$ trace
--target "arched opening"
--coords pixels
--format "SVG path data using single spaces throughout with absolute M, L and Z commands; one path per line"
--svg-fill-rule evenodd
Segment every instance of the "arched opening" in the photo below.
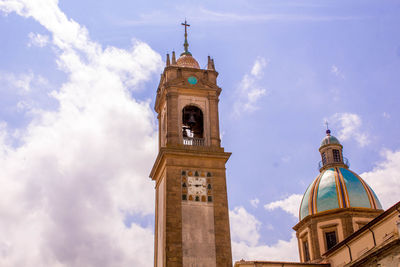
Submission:
M 203 113 L 200 108 L 192 105 L 187 105 L 189 106 L 184 107 L 182 111 L 182 131 L 183 141 L 185 145 L 204 145 L 203 133 L 204 131 Z

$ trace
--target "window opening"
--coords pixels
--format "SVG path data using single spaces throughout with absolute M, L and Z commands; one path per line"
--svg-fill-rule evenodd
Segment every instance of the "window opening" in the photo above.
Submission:
M 309 247 L 308 244 L 307 240 L 305 241 L 303 241 L 304 258 L 305 263 L 306 262 L 310 261 Z
M 322 154 L 322 162 L 324 166 L 327 162 L 326 155 L 324 151 Z
M 336 233 L 335 231 L 330 231 L 332 232 L 327 232 L 325 233 L 327 249 L 328 250 L 337 244 Z
M 340 151 L 336 149 L 333 149 L 333 156 L 334 162 L 341 162 Z

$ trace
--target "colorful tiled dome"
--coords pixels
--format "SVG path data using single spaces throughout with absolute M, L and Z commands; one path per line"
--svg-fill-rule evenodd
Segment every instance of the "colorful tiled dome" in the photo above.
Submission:
M 382 208 L 381 204 L 373 190 L 368 185 L 364 180 L 355 173 L 344 167 L 336 167 L 323 170 L 308 188 L 303 197 L 300 208 L 300 221 L 309 215 L 314 215 L 318 213 L 339 208 L 352 208 L 356 207 L 374 209 L 378 210 Z

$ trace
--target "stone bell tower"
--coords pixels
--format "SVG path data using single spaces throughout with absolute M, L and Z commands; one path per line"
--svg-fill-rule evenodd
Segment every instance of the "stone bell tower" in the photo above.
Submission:
M 188 49 L 187 30 L 188 25 L 185 20 L 185 34 L 184 51 L 176 61 L 174 51 L 171 58 L 167 55 L 166 66 L 162 74 L 157 91 L 155 110 L 158 114 L 159 130 L 159 152 L 149 177 L 156 182 L 155 243 L 154 266 L 159 267 L 168 266 L 180 266 L 213 267 L 232 266 L 231 246 L 226 181 L 225 165 L 231 154 L 224 151 L 220 144 L 218 105 L 221 89 L 217 84 L 217 75 L 212 58 L 208 57 L 207 69 L 201 69 L 198 63 L 192 56 Z

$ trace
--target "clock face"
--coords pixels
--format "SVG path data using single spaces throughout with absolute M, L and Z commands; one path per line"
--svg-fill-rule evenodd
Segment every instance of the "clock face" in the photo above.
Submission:
M 188 78 L 188 82 L 193 85 L 197 83 L 198 81 L 196 77 L 192 76 L 191 76 Z
M 213 192 L 212 181 L 212 176 L 210 172 L 201 171 L 183 170 L 181 179 L 182 189 L 182 201 L 190 201 L 206 203 L 212 203 L 213 201 L 212 190 Z
M 206 195 L 206 179 L 201 177 L 188 177 L 188 193 L 191 195 L 197 195 L 201 196 L 202 195 Z

